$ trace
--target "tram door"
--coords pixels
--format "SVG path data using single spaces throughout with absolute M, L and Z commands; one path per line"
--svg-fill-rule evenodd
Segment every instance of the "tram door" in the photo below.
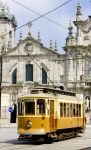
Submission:
M 56 127 L 55 126 L 54 113 L 54 100 L 51 100 L 50 103 L 50 130 L 52 130 Z

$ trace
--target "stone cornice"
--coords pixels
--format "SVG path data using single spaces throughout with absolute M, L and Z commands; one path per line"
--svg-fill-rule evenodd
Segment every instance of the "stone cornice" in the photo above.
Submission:
M 71 49 L 79 49 L 77 48 L 88 49 L 86 48 L 91 47 L 91 45 L 86 46 L 82 45 L 78 45 L 76 46 L 67 46 L 63 47 L 64 50 Z
M 6 58 L 4 59 L 9 58 L 11 58 L 9 57 L 20 59 L 20 58 L 24 59 L 25 58 L 30 57 L 31 61 L 33 59 L 38 59 L 36 58 L 40 59 L 38 58 L 42 59 L 40 58 L 45 59 L 43 58 L 47 59 L 51 58 L 50 59 L 53 57 L 54 59 L 54 55 L 52 54 L 53 55 L 49 54 L 51 55 L 45 54 L 32 54 L 31 57 L 27 55 L 18 55 L 20 56 L 16 55 L 6 55 L 2 58 Z M 55 59 L 59 59 L 61 56 L 60 54 L 59 58 L 56 54 Z M 17 56 L 18 56 L 18 57 L 17 58 Z M 31 60 L 31 58 L 32 58 L 32 59 Z
M 74 25 L 77 26 L 83 26 L 84 22 L 83 20 L 79 21 L 73 21 Z

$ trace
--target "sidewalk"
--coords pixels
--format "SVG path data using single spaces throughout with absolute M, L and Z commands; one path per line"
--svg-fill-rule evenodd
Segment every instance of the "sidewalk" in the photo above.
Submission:
M 0 127 L 3 128 L 17 128 L 17 123 L 12 123 L 8 124 L 0 124 Z
M 14 127 L 16 128 L 17 127 L 17 123 L 9 123 L 8 119 L 0 119 L 0 127 L 6 127 L 4 128 L 11 127 L 11 128 Z
M 87 127 L 91 127 L 91 124 L 87 125 L 85 126 Z

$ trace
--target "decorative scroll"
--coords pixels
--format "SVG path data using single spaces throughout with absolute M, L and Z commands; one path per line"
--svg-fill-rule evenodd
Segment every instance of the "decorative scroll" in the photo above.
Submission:
M 82 28 L 82 30 L 85 34 L 89 33 L 91 29 L 91 24 L 88 28 L 88 26 Z

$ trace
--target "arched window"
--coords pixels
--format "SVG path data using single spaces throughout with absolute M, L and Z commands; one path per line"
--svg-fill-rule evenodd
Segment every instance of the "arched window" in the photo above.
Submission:
M 26 67 L 26 81 L 33 81 L 33 65 L 31 64 L 27 64 Z
M 17 68 L 13 71 L 12 76 L 12 84 L 16 84 L 17 80 Z
M 42 68 L 42 84 L 47 84 L 47 74 L 43 67 Z

